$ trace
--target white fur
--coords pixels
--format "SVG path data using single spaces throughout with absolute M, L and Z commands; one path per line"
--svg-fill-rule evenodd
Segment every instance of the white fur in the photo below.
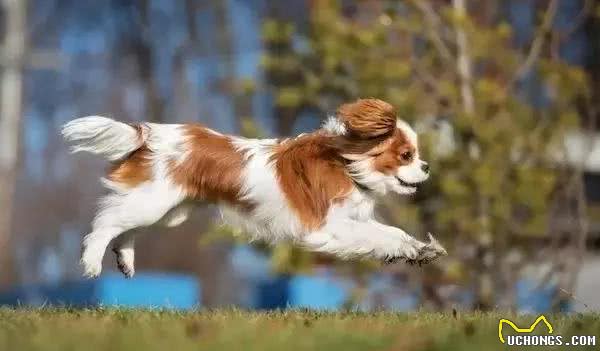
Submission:
M 168 159 L 180 161 L 184 159 L 189 149 L 186 145 L 187 141 L 182 132 L 183 125 L 179 124 L 164 124 L 148 123 L 149 132 L 147 137 L 146 144 L 158 161 L 165 161 Z M 160 166 L 165 164 L 162 162 L 155 162 L 155 165 Z
M 397 172 L 397 176 L 404 181 L 410 183 L 419 183 L 423 182 L 428 179 L 429 175 L 423 171 L 422 166 L 424 162 L 417 158 L 408 165 L 400 167 Z
M 382 173 L 373 170 L 373 160 L 370 158 L 362 158 L 351 163 L 348 167 L 350 175 L 359 183 L 365 186 L 369 189 L 381 195 L 385 195 L 391 188 L 391 183 L 398 183 L 398 181 L 392 177 L 388 177 Z
M 411 163 L 405 166 L 399 167 L 396 176 L 404 181 L 408 183 L 420 183 L 426 181 L 429 176 L 428 172 L 423 172 L 422 166 L 426 163 L 420 159 L 418 144 L 418 138 L 416 133 L 410 125 L 404 121 L 398 119 L 397 127 L 402 130 L 409 140 L 413 145 L 415 149 L 415 154 Z M 402 193 L 414 193 L 417 189 L 412 187 L 406 187 L 401 185 L 397 192 Z
M 193 209 L 193 205 L 189 203 L 183 203 L 173 208 L 171 211 L 170 211 L 161 219 L 161 223 L 168 227 L 176 227 L 180 225 L 187 220 Z
M 407 137 L 409 141 L 410 142 L 416 147 L 418 152 L 418 138 L 417 134 L 414 130 L 406 121 L 399 119 L 398 119 L 396 124 L 398 128 L 402 130 Z
M 89 277 L 95 277 L 100 274 L 102 267 L 102 258 L 109 243 L 120 235 L 135 228 L 149 226 L 157 222 L 184 199 L 184 194 L 182 190 L 175 186 L 165 177 L 158 178 L 154 181 L 146 182 L 128 191 L 120 192 L 114 192 L 101 199 L 100 206 L 98 213 L 92 224 L 92 232 L 85 236 L 83 243 L 83 252 L 81 260 L 85 275 Z
M 396 176 L 409 183 L 423 182 L 429 176 L 421 168 L 422 163 L 417 154 L 410 165 L 400 167 L 395 177 L 373 171 L 372 159 L 365 155 L 352 155 L 349 171 L 355 180 L 373 191 L 367 192 L 356 189 L 344 201 L 331 205 L 323 226 L 316 231 L 308 231 L 301 223 L 281 188 L 272 159 L 274 146 L 279 142 L 273 139 L 255 139 L 233 138 L 233 144 L 246 160 L 242 173 L 242 198 L 256 205 L 251 212 L 240 211 L 228 206 L 221 206 L 221 214 L 227 222 L 245 229 L 253 238 L 275 243 L 283 240 L 293 242 L 314 251 L 332 253 L 343 258 L 370 257 L 379 259 L 402 258 L 410 260 L 429 259 L 441 255 L 441 250 L 421 242 L 399 229 L 378 223 L 374 218 L 374 193 L 383 194 L 391 191 L 406 195 L 417 189 L 400 185 Z M 195 203 L 185 201 L 185 191 L 171 181 L 167 168 L 168 161 L 182 161 L 191 150 L 179 124 L 145 124 L 140 138 L 136 129 L 125 124 L 100 117 L 90 117 L 68 123 L 63 131 L 67 139 L 75 142 L 74 151 L 90 151 L 114 160 L 135 150 L 142 138 L 152 153 L 152 178 L 130 189 L 105 179 L 104 184 L 112 191 L 102 199 L 90 233 L 84 237 L 81 262 L 86 276 L 97 277 L 102 269 L 102 260 L 106 249 L 112 241 L 120 269 L 128 278 L 134 274 L 134 234 L 130 230 L 159 222 L 168 226 L 177 226 L 186 220 Z M 331 133 L 345 133 L 345 127 L 332 119 L 323 127 Z M 398 123 L 416 147 L 416 135 L 408 125 Z M 116 151 L 109 151 L 109 143 L 115 143 Z
M 387 175 L 374 170 L 373 163 L 373 159 L 366 155 L 344 154 L 342 156 L 351 162 L 348 167 L 349 172 L 356 181 L 371 190 L 381 195 L 385 195 L 389 192 L 393 192 L 404 195 L 409 195 L 415 193 L 417 189 L 413 186 L 405 186 L 399 183 L 398 178 L 402 179 L 405 183 L 420 183 L 426 181 L 429 176 L 427 172 L 423 171 L 422 167 L 425 162 L 421 160 L 418 150 L 418 141 L 416 133 L 409 124 L 401 120 L 397 120 L 397 128 L 401 129 L 407 137 L 409 142 L 412 143 L 416 151 L 413 159 L 411 163 L 407 165 L 399 167 L 395 175 Z
M 338 117 L 334 116 L 329 116 L 322 126 L 322 129 L 333 135 L 344 135 L 347 133 L 347 129 L 345 125 Z
M 285 196 L 280 188 L 273 164 L 270 160 L 272 156 L 272 147 L 278 142 L 273 139 L 260 140 L 237 138 L 234 143 L 238 150 L 246 155 L 247 162 L 242 172 L 243 183 L 242 188 L 242 198 L 256 204 L 251 217 L 243 214 L 233 212 L 227 208 L 222 209 L 222 214 L 225 220 L 242 226 L 256 239 L 261 239 L 270 242 L 293 239 L 297 236 L 302 234 L 302 226 L 296 215 L 289 206 Z
M 130 233 L 122 235 L 115 239 L 113 246 L 113 251 L 116 255 L 118 268 L 127 278 L 131 278 L 135 273 L 134 263 L 135 247 L 134 249 L 135 242 L 135 238 L 134 234 L 130 232 Z
M 83 242 L 83 251 L 81 261 L 84 271 L 84 275 L 88 277 L 95 277 L 99 275 L 102 269 L 102 260 L 106 249 L 110 242 L 125 232 L 140 227 L 149 226 L 159 221 L 170 211 L 177 206 L 184 200 L 185 194 L 181 188 L 172 183 L 167 172 L 167 160 L 173 157 L 181 158 L 186 141 L 181 132 L 180 125 L 165 125 L 148 123 L 146 127 L 146 144 L 153 152 L 151 181 L 147 181 L 133 188 L 125 188 L 107 179 L 103 179 L 104 185 L 112 191 L 101 199 L 98 211 L 92 225 L 92 232 L 85 236 Z M 85 149 L 76 144 L 75 149 L 84 150 L 104 150 L 102 145 L 110 139 L 126 144 L 125 139 L 132 136 L 129 130 L 122 127 L 120 122 L 108 120 L 113 129 L 103 124 L 96 124 L 96 128 L 100 128 L 101 132 L 89 130 L 90 135 L 98 135 L 102 134 L 111 135 L 111 138 L 93 138 L 84 140 Z M 123 260 L 133 275 L 133 239 L 123 242 L 115 241 L 115 251 L 120 252 Z M 186 217 L 182 212 L 175 212 L 174 218 L 167 221 L 170 225 L 182 223 Z M 77 119 L 70 125 L 77 125 Z M 105 152 L 100 154 L 110 158 Z M 82 139 L 69 139 L 77 142 Z M 126 126 L 134 131 L 134 127 Z M 134 139 L 138 139 L 137 132 Z
M 402 257 L 412 260 L 417 259 L 419 252 L 426 244 L 418 241 L 399 229 L 378 223 L 374 218 L 374 200 L 360 191 L 354 191 L 347 200 L 332 207 L 327 217 L 326 223 L 321 229 L 302 238 L 301 244 L 314 251 L 331 253 L 343 258 L 370 257 L 378 259 L 385 259 L 391 257 Z
M 412 260 L 418 259 L 425 244 L 413 238 L 402 230 L 379 223 L 374 219 L 374 201 L 371 196 L 356 189 L 344 202 L 331 206 L 324 226 L 317 231 L 311 232 L 304 230 L 296 215 L 290 207 L 284 193 L 280 188 L 270 159 L 272 155 L 272 147 L 276 144 L 275 140 L 239 139 L 234 143 L 240 151 L 245 153 L 248 162 L 242 174 L 244 199 L 253 202 L 257 207 L 250 216 L 225 206 L 221 210 L 224 221 L 244 228 L 255 239 L 260 239 L 271 243 L 283 240 L 292 241 L 313 251 L 331 253 L 343 258 L 370 257 L 381 259 L 392 257 L 401 257 Z M 413 193 L 416 189 L 400 186 L 395 176 L 388 176 L 373 170 L 371 158 L 359 157 L 350 166 L 350 173 L 358 181 L 377 193 L 384 194 L 391 190 L 403 194 Z M 416 159 L 413 163 L 398 173 L 412 177 L 413 169 L 423 161 Z M 330 132 L 341 132 L 341 129 L 329 129 Z M 419 169 L 421 173 L 427 178 L 427 174 Z
M 139 148 L 143 143 L 144 136 L 138 136 L 138 131 L 131 126 L 105 117 L 97 116 L 88 116 L 68 122 L 62 129 L 62 134 L 67 141 L 75 143 L 75 146 L 71 149 L 73 153 L 84 151 L 101 155 L 111 161 L 116 161 L 123 158 L 133 151 Z

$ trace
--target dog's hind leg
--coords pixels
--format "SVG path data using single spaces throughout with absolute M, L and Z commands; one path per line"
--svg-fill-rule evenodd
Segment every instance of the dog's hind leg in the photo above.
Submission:
M 134 230 L 122 234 L 112 241 L 112 250 L 115 254 L 117 266 L 120 271 L 125 277 L 130 278 L 134 276 L 135 272 L 135 267 L 134 263 L 135 259 L 135 238 L 138 233 Z M 184 202 L 170 210 L 157 224 L 168 226 L 166 227 L 174 227 L 179 225 L 187 219 L 192 209 L 192 205 Z
M 83 269 L 83 276 L 90 278 L 95 278 L 101 273 L 102 267 L 102 260 L 107 246 L 112 239 L 118 236 L 122 232 L 119 228 L 113 227 L 108 227 L 106 228 L 97 228 L 85 236 L 82 243 L 82 253 L 80 262 Z
M 164 181 L 156 181 L 141 184 L 134 188 L 114 192 L 102 199 L 100 209 L 93 224 L 93 231 L 84 237 L 81 261 L 85 277 L 96 277 L 101 273 L 103 256 L 110 242 L 116 239 L 122 234 L 135 228 L 149 226 L 161 220 L 169 210 L 181 203 L 184 197 L 183 191 Z M 133 240 L 125 246 L 123 262 L 130 262 L 133 269 Z
M 118 268 L 123 275 L 127 278 L 131 278 L 135 273 L 134 259 L 135 253 L 135 233 L 132 231 L 121 235 L 113 241 L 113 249 L 112 249 L 115 254 Z

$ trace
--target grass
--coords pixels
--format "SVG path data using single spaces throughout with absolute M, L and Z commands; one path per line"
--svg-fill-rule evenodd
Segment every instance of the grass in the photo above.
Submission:
M 254 312 L 233 309 L 184 312 L 153 310 L 101 309 L 20 309 L 0 308 L 0 350 L 20 351 L 39 350 L 73 351 L 78 350 L 144 351 L 161 350 L 174 351 L 197 350 L 275 350 L 279 351 L 306 350 L 462 350 L 503 350 L 520 349 L 543 350 L 549 347 L 509 347 L 501 344 L 498 339 L 498 319 L 510 318 L 519 326 L 529 326 L 537 316 L 518 316 L 495 313 L 430 313 L 426 312 L 400 313 L 383 312 L 375 313 L 344 312 L 330 313 L 307 311 L 294 311 Z M 580 315 L 547 315 L 557 335 L 596 335 L 597 342 L 600 346 L 600 314 Z M 576 350 L 593 350 L 593 347 L 577 347 Z M 570 349 L 564 346 L 555 350 Z

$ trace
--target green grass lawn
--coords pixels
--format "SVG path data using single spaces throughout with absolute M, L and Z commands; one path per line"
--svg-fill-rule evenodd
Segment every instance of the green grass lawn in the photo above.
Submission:
M 365 313 L 351 312 L 325 313 L 306 311 L 251 312 L 231 309 L 219 310 L 204 310 L 182 313 L 166 311 L 112 309 L 79 310 L 75 309 L 16 309 L 0 308 L 0 351 L 52 350 L 60 351 L 127 350 L 151 351 L 156 350 L 178 351 L 189 350 L 275 350 L 280 351 L 303 350 L 478 350 L 541 350 L 549 347 L 509 347 L 501 344 L 498 338 L 498 322 L 500 318 L 510 318 L 520 327 L 527 327 L 534 321 L 536 316 L 519 316 L 491 313 L 467 313 L 463 314 L 418 312 L 408 313 Z M 600 348 L 600 315 L 589 314 L 585 315 L 547 315 L 556 335 L 597 335 L 597 347 L 558 347 L 557 350 L 590 350 Z M 544 329 L 539 326 L 535 329 L 543 335 Z

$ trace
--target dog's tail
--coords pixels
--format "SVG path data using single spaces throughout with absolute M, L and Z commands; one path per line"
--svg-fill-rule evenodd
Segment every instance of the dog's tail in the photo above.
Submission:
M 144 145 L 145 140 L 144 125 L 132 125 L 99 116 L 89 116 L 76 119 L 69 122 L 64 125 L 61 131 L 62 135 L 69 142 L 73 144 L 71 150 L 73 153 L 83 151 L 101 155 L 111 161 L 117 161 L 123 159 L 131 153 Z

